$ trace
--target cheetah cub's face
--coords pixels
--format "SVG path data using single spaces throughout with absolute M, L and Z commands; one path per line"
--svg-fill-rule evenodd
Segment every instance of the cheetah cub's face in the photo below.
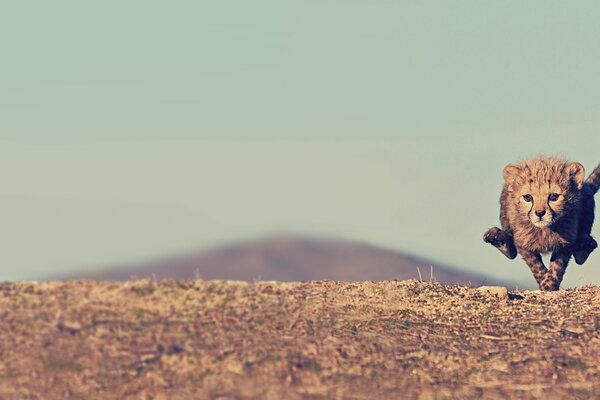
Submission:
M 582 165 L 576 162 L 566 163 L 555 160 L 546 160 L 548 161 L 521 165 L 508 165 L 504 170 L 504 177 L 513 201 L 517 203 L 517 211 L 521 216 L 523 220 L 529 220 L 536 228 L 545 228 L 550 226 L 562 216 L 569 207 L 570 203 L 576 202 L 577 194 L 582 185 L 584 176 L 584 170 Z
M 563 210 L 565 199 L 565 188 L 560 187 L 556 182 L 549 181 L 542 185 L 534 181 L 520 188 L 517 193 L 519 201 L 519 209 L 522 214 L 527 216 L 532 224 L 539 228 L 544 228 L 550 226 L 559 217 Z

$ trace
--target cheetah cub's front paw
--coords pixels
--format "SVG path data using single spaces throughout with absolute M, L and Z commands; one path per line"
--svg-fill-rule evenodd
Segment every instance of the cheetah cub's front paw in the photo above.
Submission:
M 495 247 L 503 246 L 506 242 L 506 233 L 497 227 L 492 227 L 485 233 L 483 238 L 484 242 L 492 244 Z
M 485 233 L 483 238 L 484 242 L 489 243 L 500 250 L 507 258 L 512 259 L 516 258 L 517 252 L 516 248 L 514 245 L 512 236 L 497 227 L 492 227 Z
M 576 263 L 579 265 L 581 265 L 586 261 L 592 251 L 593 252 L 598 246 L 597 241 L 590 236 L 591 235 L 586 235 L 578 240 L 579 241 L 575 244 L 574 253 L 573 253 Z

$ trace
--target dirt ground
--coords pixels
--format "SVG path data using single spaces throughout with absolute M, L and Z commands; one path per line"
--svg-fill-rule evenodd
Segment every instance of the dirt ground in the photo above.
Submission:
M 297 283 L 198 281 L 163 281 L 142 280 L 122 283 L 79 281 L 60 283 L 0 283 L 0 399 L 386 399 L 542 398 L 549 399 L 600 399 L 600 288 L 592 287 L 548 293 L 533 292 L 491 293 L 473 288 L 415 281 L 396 281 L 345 283 L 322 281 Z

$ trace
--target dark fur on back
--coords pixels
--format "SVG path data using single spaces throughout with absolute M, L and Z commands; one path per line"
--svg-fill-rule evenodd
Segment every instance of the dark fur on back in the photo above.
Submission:
M 590 234 L 594 218 L 594 195 L 600 187 L 600 166 L 584 181 L 584 169 L 581 164 L 556 157 L 540 156 L 514 165 L 508 164 L 503 172 L 505 182 L 500 199 L 500 220 L 502 229 L 495 227 L 488 230 L 484 236 L 484 240 L 498 248 L 504 255 L 513 260 L 519 253 L 528 265 L 542 290 L 558 290 L 569 260 L 573 256 L 578 264 L 583 264 L 597 244 Z M 541 254 L 552 252 L 550 268 L 546 268 L 541 259 Z

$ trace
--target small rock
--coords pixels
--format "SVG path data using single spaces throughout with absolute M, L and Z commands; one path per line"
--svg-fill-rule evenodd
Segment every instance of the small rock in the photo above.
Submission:
M 508 299 L 509 295 L 508 290 L 506 287 L 496 286 L 482 286 L 476 289 L 478 290 L 478 291 L 485 294 L 489 294 L 494 295 L 501 299 Z
M 581 334 L 585 333 L 586 330 L 583 327 L 574 325 L 572 326 L 567 326 L 563 328 L 563 330 L 569 333 L 577 335 L 581 335 Z
M 75 334 L 77 332 L 82 329 L 82 324 L 76 321 L 59 321 L 58 324 L 58 329 L 61 331 L 65 331 L 71 334 Z

